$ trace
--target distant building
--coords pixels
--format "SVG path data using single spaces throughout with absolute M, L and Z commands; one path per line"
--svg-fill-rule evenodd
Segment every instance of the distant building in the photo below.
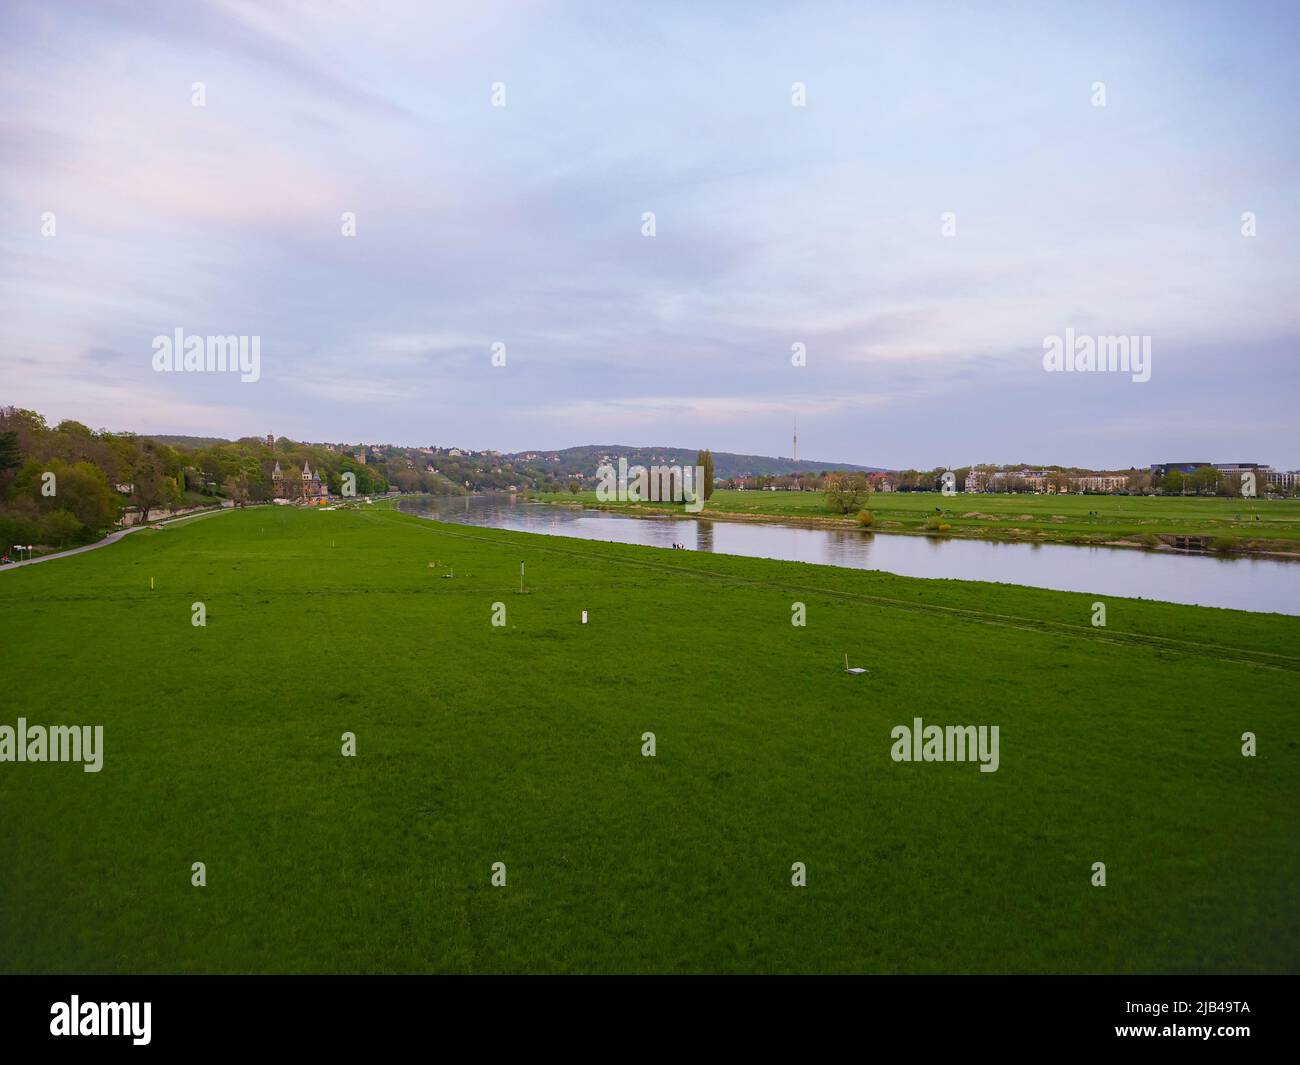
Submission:
M 1070 477 L 1070 483 L 1074 490 L 1080 492 L 1118 492 L 1128 487 L 1128 475 L 1083 475 Z
M 1209 462 L 1192 462 L 1188 463 L 1179 462 L 1175 463 L 1159 463 L 1150 465 L 1150 471 L 1153 477 L 1160 478 L 1173 471 L 1185 474 L 1189 474 L 1200 468 L 1211 466 Z
M 1217 463 L 1213 464 L 1214 468 L 1222 473 L 1238 473 L 1250 471 L 1264 471 L 1268 469 L 1267 464 L 1262 464 L 1250 462 L 1245 462 L 1241 463 Z
M 1171 472 L 1177 472 L 1186 475 L 1194 474 L 1198 469 L 1211 468 L 1222 474 L 1236 476 L 1249 472 L 1260 474 L 1266 479 L 1270 471 L 1268 464 L 1252 462 L 1224 462 L 1220 463 L 1200 462 L 1190 463 L 1163 463 L 1151 465 L 1150 471 L 1154 479 L 1159 479 Z
M 1048 489 L 1049 475 L 1044 471 L 1037 471 L 1026 469 L 1018 471 L 1006 471 L 994 473 L 990 481 L 990 490 L 997 491 L 1006 489 L 1009 484 L 1013 487 L 1023 484 L 1026 489 L 1035 492 L 1042 492 Z
M 304 495 L 310 500 L 327 498 L 329 494 L 328 485 L 323 481 L 318 473 L 311 470 L 309 463 L 305 462 L 302 478 L 303 482 Z
M 305 462 L 300 479 L 294 479 L 286 476 L 277 460 L 272 475 L 274 495 L 278 499 L 298 500 L 305 499 L 309 502 L 328 498 L 328 487 L 321 479 L 318 473 L 311 470 L 309 462 Z

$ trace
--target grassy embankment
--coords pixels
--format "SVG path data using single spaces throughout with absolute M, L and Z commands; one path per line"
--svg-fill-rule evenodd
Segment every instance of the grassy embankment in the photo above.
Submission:
M 944 535 L 1009 541 L 1111 544 L 1141 547 L 1171 546 L 1175 537 L 1206 537 L 1206 549 L 1273 554 L 1300 554 L 1300 500 L 1247 500 L 1212 497 L 1159 497 L 1095 495 L 968 494 L 945 497 L 937 493 L 873 493 L 863 506 L 873 514 L 872 532 L 934 534 L 926 523 L 947 525 Z M 822 493 L 717 490 L 704 509 L 703 516 L 721 519 L 795 522 L 836 527 L 858 527 L 856 516 L 833 513 Z M 630 513 L 672 513 L 686 516 L 682 505 L 598 503 L 594 492 L 536 496 L 540 501 L 624 510 Z
M 266 507 L 138 533 L 101 550 L 0 576 L 0 639 L 5 647 L 0 724 L 103 724 L 106 761 L 97 775 L 68 764 L 0 764 L 0 970 L 15 972 L 442 971 L 1296 971 L 1300 953 L 1294 886 L 1300 876 L 1299 619 L 1110 599 L 1107 629 L 1090 626 L 1091 596 L 542 537 L 437 524 L 384 510 L 316 512 Z M 985 775 L 972 763 L 893 763 L 890 730 L 919 716 L 931 724 L 999 725 L 1001 768 Z M 872 672 L 854 678 L 840 671 L 844 652 Z M 791 887 L 791 863 L 806 862 L 807 888 Z M 357 734 L 357 758 L 339 755 L 344 731 Z M 1244 731 L 1258 734 L 1258 757 L 1241 756 Z M 190 886 L 193 862 L 206 862 L 207 887 Z M 807 604 L 807 627 L 791 626 L 793 602 Z M 506 887 L 489 885 L 496 861 L 507 863 Z M 657 734 L 657 757 L 641 756 L 644 732 Z M 1107 887 L 1089 884 L 1096 861 L 1106 862 Z M 192 626 L 192 603 L 206 604 L 207 627 Z M 527 562 L 529 595 L 517 595 L 520 560 Z M 507 625 L 490 625 L 495 602 L 506 604 Z

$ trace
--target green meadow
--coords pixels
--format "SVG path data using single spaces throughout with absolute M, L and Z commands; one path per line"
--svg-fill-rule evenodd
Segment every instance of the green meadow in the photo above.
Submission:
M 0 971 L 21 973 L 380 972 L 1293 972 L 1300 968 L 1300 720 L 1300 618 L 1108 599 L 1106 628 L 1092 626 L 1092 596 L 554 538 L 434 523 L 378 507 L 320 512 L 262 506 L 133 534 L 108 548 L 0 574 L 0 723 L 103 725 L 103 766 L 0 762 Z M 894 762 L 892 728 L 924 724 L 999 726 L 1000 767 L 985 774 L 975 762 Z M 1160 500 L 1018 496 L 1016 512 L 1124 511 L 1122 525 L 1165 520 Z M 992 512 L 996 498 L 951 502 L 932 495 L 918 503 Z M 763 492 L 762 510 L 803 504 L 803 497 Z M 913 498 L 872 500 L 882 517 Z M 206 887 L 191 886 L 193 863 L 205 863 Z M 343 733 L 356 734 L 356 757 L 341 755 Z M 1242 757 L 1244 732 L 1257 736 L 1257 756 Z M 806 887 L 791 886 L 793 863 L 806 866 Z M 493 863 L 505 863 L 505 886 L 492 886 Z M 791 625 L 794 603 L 806 607 L 806 626 Z M 194 603 L 205 605 L 206 626 L 192 625 Z M 1211 521 L 1227 512 L 1204 500 Z
M 1077 543 L 1127 542 L 1135 546 L 1153 546 L 1153 538 L 1164 536 L 1214 537 L 1220 549 L 1293 553 L 1300 550 L 1300 499 L 1248 499 L 1216 497 L 962 493 L 947 498 L 938 493 L 876 492 L 862 505 L 874 515 L 874 531 L 923 534 L 930 519 L 949 525 L 945 534 L 972 538 Z M 831 511 L 823 493 L 749 490 L 717 490 L 705 506 L 705 513 L 716 517 L 769 518 L 857 525 L 856 513 L 845 516 Z M 586 506 L 598 506 L 595 492 L 541 496 L 544 501 L 583 502 Z M 605 508 L 664 509 L 653 504 L 611 503 Z

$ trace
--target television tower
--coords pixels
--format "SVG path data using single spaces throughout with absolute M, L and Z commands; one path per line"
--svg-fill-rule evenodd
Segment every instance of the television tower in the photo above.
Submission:
M 794 418 L 793 439 L 793 460 L 795 465 L 794 476 L 796 486 L 796 490 L 802 491 L 802 485 L 798 477 L 797 461 L 798 453 L 797 417 Z

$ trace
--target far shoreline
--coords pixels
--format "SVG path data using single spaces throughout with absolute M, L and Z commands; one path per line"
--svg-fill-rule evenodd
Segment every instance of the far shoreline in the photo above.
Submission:
M 744 513 L 705 509 L 696 513 L 683 513 L 675 509 L 642 504 L 586 502 L 572 499 L 546 499 L 535 493 L 528 493 L 525 501 L 623 515 L 628 517 L 655 520 L 702 520 L 789 526 L 803 528 L 861 532 L 872 534 L 957 539 L 1012 544 L 1054 544 L 1068 546 L 1139 550 L 1160 553 L 1216 557 L 1224 559 L 1247 558 L 1300 563 L 1300 550 L 1285 551 L 1270 547 L 1257 547 L 1246 542 L 1228 549 L 1178 547 L 1168 543 L 1161 537 L 1158 544 L 1137 543 L 1130 540 L 1089 539 L 1070 535 L 1048 537 L 1038 530 L 1028 535 L 1018 535 L 1011 529 L 981 529 L 977 532 L 955 527 L 943 531 L 886 527 L 884 523 L 862 529 L 855 518 L 827 516 L 813 517 Z

